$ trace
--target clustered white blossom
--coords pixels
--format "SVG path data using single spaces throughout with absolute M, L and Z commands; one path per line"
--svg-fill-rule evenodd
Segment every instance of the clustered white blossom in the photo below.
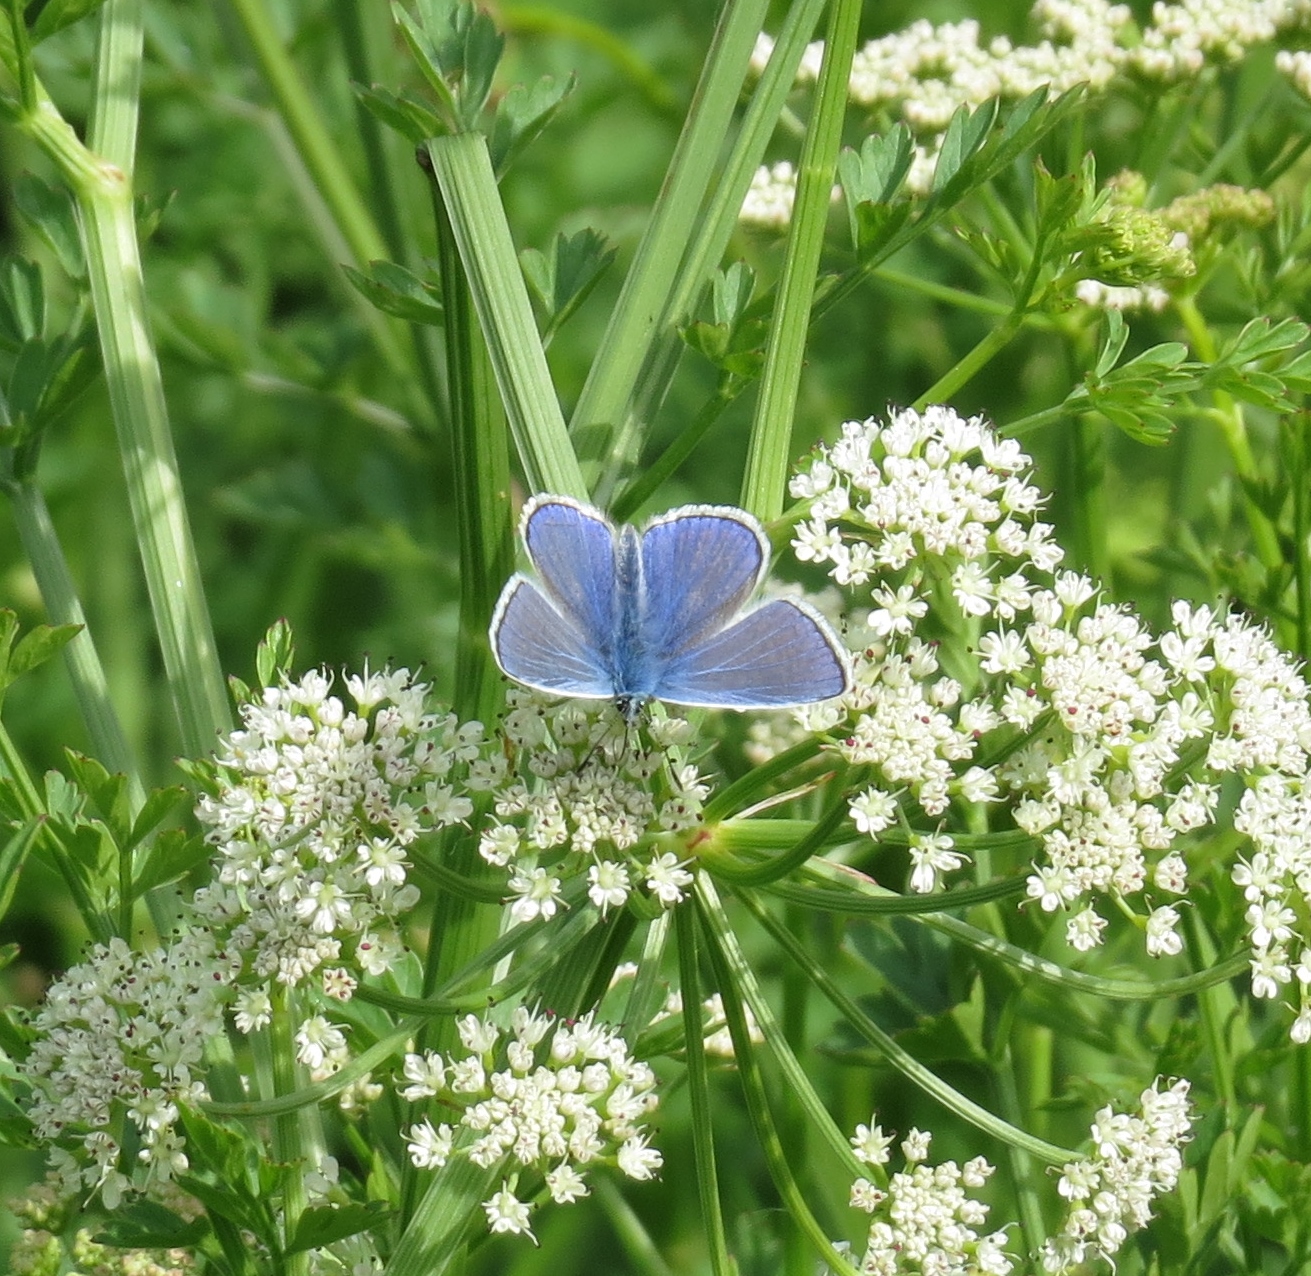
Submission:
M 1098 945 L 1106 924 L 1093 899 L 1107 895 L 1124 907 L 1144 897 L 1149 908 L 1137 914 L 1149 955 L 1173 955 L 1184 945 L 1173 900 L 1187 894 L 1190 841 L 1215 823 L 1226 777 L 1242 783 L 1233 829 L 1244 836 L 1233 877 L 1247 895 L 1254 995 L 1272 998 L 1295 979 L 1299 989 L 1294 1037 L 1311 1039 L 1311 955 L 1294 909 L 1311 907 L 1311 711 L 1306 680 L 1263 629 L 1240 616 L 1176 601 L 1169 630 L 1157 637 L 1130 608 L 1103 602 L 1091 578 L 1060 568 L 1062 552 L 1036 514 L 1041 494 L 1023 478 L 1030 462 L 1014 441 L 1000 439 L 982 420 L 932 408 L 846 424 L 836 445 L 820 449 L 791 490 L 811 505 L 792 542 L 799 559 L 824 564 L 840 586 L 869 588 L 864 650 L 854 654 L 854 688 L 844 702 L 796 710 L 795 723 L 806 730 L 829 729 L 849 715 L 840 750 L 851 763 L 873 769 L 873 782 L 849 803 L 857 829 L 875 839 L 895 825 L 909 835 L 912 890 L 927 891 L 964 860 L 947 831 L 911 828 L 910 820 L 944 821 L 956 802 L 992 807 L 995 828 L 1012 823 L 1031 837 L 1036 852 L 1027 893 L 1043 911 L 1066 910 L 1068 942 L 1081 951 Z
M 979 23 L 972 19 L 935 25 L 921 18 L 902 30 L 870 41 L 855 53 L 849 81 L 849 100 L 867 110 L 888 110 L 906 122 L 918 139 L 907 185 L 917 195 L 929 192 L 943 135 L 953 114 L 962 106 L 973 108 L 995 97 L 1019 99 L 1046 85 L 1054 96 L 1079 84 L 1101 92 L 1120 76 L 1170 83 L 1198 76 L 1206 66 L 1239 62 L 1251 47 L 1266 43 L 1311 21 L 1309 0 L 1187 0 L 1178 4 L 1155 2 L 1149 23 L 1139 29 L 1129 5 L 1105 0 L 1037 0 L 1030 13 L 1040 39 L 1032 45 L 1014 44 L 1003 35 L 982 43 Z M 1277 67 L 1310 97 L 1311 76 L 1305 52 L 1280 52 Z M 822 62 L 823 43 L 808 45 L 796 77 L 799 86 L 815 82 Z M 773 40 L 762 34 L 753 53 L 752 67 L 759 74 L 772 52 Z
M 93 947 L 85 960 L 53 983 L 32 1023 L 37 1037 L 21 1070 L 33 1093 L 28 1111 L 37 1139 L 50 1144 L 50 1158 L 62 1195 L 74 1196 L 99 1187 L 105 1208 L 113 1209 L 128 1191 L 158 1191 L 189 1166 L 178 1125 L 180 1103 L 193 1105 L 208 1097 L 203 1081 L 205 1043 L 223 1031 L 224 1006 L 242 962 L 236 951 L 219 949 L 207 931 L 196 930 L 177 936 L 171 944 L 146 953 L 133 952 L 121 938 Z M 140 1143 L 137 1171 L 129 1176 L 119 1166 L 121 1147 L 114 1133 L 124 1117 L 136 1128 Z
M 777 231 L 785 229 L 790 222 L 796 197 L 797 174 L 789 161 L 780 161 L 771 166 L 761 166 L 753 176 L 739 215 L 739 220 L 745 224 Z
M 1007 1276 L 1015 1262 L 1003 1251 L 1008 1239 L 1004 1231 L 983 1234 L 990 1207 L 968 1194 L 981 1188 L 995 1170 L 982 1156 L 960 1165 L 950 1160 L 935 1166 L 927 1164 L 931 1135 L 912 1129 L 901 1145 L 907 1168 L 891 1175 L 885 1190 L 863 1176 L 853 1183 L 850 1198 L 852 1207 L 872 1216 L 865 1249 L 857 1270 L 864 1276 Z M 857 1158 L 872 1166 L 884 1166 L 889 1160 L 892 1140 L 871 1118 L 871 1125 L 860 1125 L 851 1140 Z
M 474 810 L 468 791 L 478 786 L 472 767 L 484 742 L 482 727 L 430 707 L 427 687 L 402 669 L 349 676 L 345 681 L 354 709 L 332 693 L 332 676 L 321 670 L 264 690 L 258 699 L 240 706 L 241 728 L 226 735 L 215 763 L 215 791 L 200 798 L 196 812 L 216 853 L 216 878 L 195 896 L 195 912 L 247 958 L 247 975 L 236 1003 L 236 1025 L 245 1033 L 269 1023 L 276 985 L 297 988 L 316 975 L 322 992 L 339 1001 L 349 1000 L 361 975 L 384 974 L 402 951 L 396 924 L 418 899 L 418 888 L 408 881 L 407 850 L 421 833 L 462 821 Z M 320 1076 L 335 1069 L 344 1058 L 345 1040 L 321 1015 L 305 1021 L 296 1037 L 301 1060 Z
M 1175 1189 L 1182 1166 L 1181 1145 L 1192 1137 L 1188 1081 L 1182 1079 L 1162 1091 L 1160 1080 L 1141 1094 L 1141 1116 L 1116 1113 L 1110 1105 L 1098 1111 L 1091 1128 L 1093 1154 L 1088 1160 L 1065 1165 L 1058 1186 L 1059 1194 L 1070 1202 L 1070 1211 L 1058 1235 L 1047 1241 L 1040 1256 L 1044 1272 L 1066 1274 L 1097 1258 L 1110 1260 L 1130 1234 L 1143 1228 L 1150 1221 L 1152 1200 Z
M 455 1154 L 485 1170 L 504 1169 L 510 1174 L 483 1205 L 491 1231 L 531 1234 L 530 1205 L 517 1195 L 521 1172 L 538 1174 L 553 1202 L 565 1205 L 589 1194 L 586 1175 L 598 1165 L 613 1165 L 634 1181 L 651 1179 L 663 1164 L 660 1152 L 650 1146 L 645 1120 L 657 1107 L 655 1075 L 647 1064 L 632 1058 L 621 1035 L 587 1015 L 577 1020 L 562 1020 L 521 1007 L 514 1010 L 508 1031 L 487 1018 L 468 1015 L 456 1024 L 466 1054 L 458 1058 L 433 1052 L 405 1055 L 401 1096 L 412 1103 L 433 1098 L 459 1118 L 435 1126 L 425 1117 L 406 1132 L 408 1153 L 417 1169 L 440 1168 Z
M 588 899 L 603 913 L 622 907 L 639 887 L 663 907 L 672 907 L 683 899 L 693 879 L 674 850 L 662 849 L 661 835 L 681 833 L 696 826 L 708 790 L 694 765 L 673 763 L 669 751 L 688 740 L 691 728 L 683 718 L 653 717 L 647 725 L 649 748 L 628 731 L 612 706 L 573 701 L 554 704 L 535 693 L 511 687 L 501 730 L 516 754 L 517 770 L 505 766 L 493 785 L 494 813 L 481 835 L 479 849 L 487 862 L 510 870 L 511 918 L 519 923 L 553 916 L 560 906 L 567 877 L 586 877 Z

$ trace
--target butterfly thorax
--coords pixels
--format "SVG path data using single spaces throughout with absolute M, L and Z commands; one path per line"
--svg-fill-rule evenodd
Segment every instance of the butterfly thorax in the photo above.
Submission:
M 608 650 L 603 652 L 614 687 L 616 705 L 627 720 L 635 719 L 644 703 L 653 698 L 657 673 L 644 633 L 643 601 L 644 591 L 640 535 L 633 527 L 625 525 L 619 530 L 615 547 L 615 576 L 612 602 L 613 628 Z

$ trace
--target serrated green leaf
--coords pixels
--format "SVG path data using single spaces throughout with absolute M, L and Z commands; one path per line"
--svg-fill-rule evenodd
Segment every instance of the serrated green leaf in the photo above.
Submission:
M 366 274 L 346 264 L 342 268 L 349 282 L 379 310 L 409 321 L 439 327 L 445 325 L 439 285 L 434 281 L 425 280 L 399 264 L 387 261 L 372 261 Z
M 86 266 L 81 237 L 71 196 L 65 188 L 53 186 L 31 173 L 22 173 L 14 183 L 12 188 L 15 205 L 39 236 L 57 257 L 61 266 L 70 277 L 81 280 L 86 278 Z
M 354 83 L 353 88 L 359 100 L 377 119 L 403 136 L 417 147 L 428 139 L 450 131 L 450 127 L 410 92 L 404 91 L 398 95 L 380 86 L 365 87 Z
M 522 152 L 547 127 L 575 86 L 577 78 L 571 75 L 562 82 L 551 76 L 544 76 L 533 86 L 513 85 L 497 105 L 488 137 L 488 145 L 494 171 L 500 179 Z
M 999 109 L 999 101 L 994 97 L 972 111 L 963 105 L 954 113 L 943 138 L 932 182 L 932 193 L 939 194 L 961 173 L 967 162 L 976 155 L 987 139 Z
M 214 852 L 201 835 L 187 834 L 183 829 L 170 829 L 162 832 L 155 837 L 140 861 L 131 888 L 133 900 L 138 899 L 159 886 L 180 879 L 210 861 Z
M 104 823 L 118 849 L 128 850 L 131 825 L 130 802 L 126 775 L 109 772 L 98 760 L 65 748 L 65 758 L 74 779 L 90 799 L 96 813 Z
M 376 1226 L 390 1216 L 391 1212 L 378 1201 L 365 1204 L 352 1204 L 341 1206 L 316 1206 L 305 1210 L 299 1218 L 294 1234 L 288 1241 L 285 1253 L 290 1254 L 322 1248 Z
M 755 285 L 755 273 L 744 261 L 733 262 L 726 270 L 716 272 L 712 282 L 712 304 L 715 322 L 733 327 L 742 319 L 752 299 Z
M 908 128 L 899 121 L 887 134 L 867 136 L 858 152 L 845 148 L 838 157 L 838 176 L 850 209 L 862 203 L 887 203 L 897 193 L 910 169 L 914 154 L 913 141 Z
M 75 624 L 54 625 L 38 625 L 25 634 L 12 649 L 5 673 L 7 684 L 42 664 L 56 654 L 82 630 L 83 626 Z
M 1223 346 L 1217 357 L 1217 363 L 1243 364 L 1291 349 L 1305 342 L 1311 329 L 1299 320 L 1287 318 L 1274 323 L 1264 316 L 1249 321 L 1232 341 Z
M 438 98 L 440 117 L 445 125 L 444 131 L 451 131 L 458 126 L 460 119 L 455 98 L 445 78 L 445 72 L 437 46 L 424 28 L 413 19 L 398 0 L 393 0 L 391 8 L 394 19 L 409 50 L 425 80 Z
M 545 344 L 586 299 L 614 260 L 616 251 L 600 233 L 586 227 L 571 236 L 557 235 L 549 255 L 529 248 L 520 254 L 520 264 L 526 281 L 546 311 L 541 333 Z
M 184 786 L 179 785 L 153 790 L 148 796 L 132 825 L 128 844 L 133 847 L 137 846 L 185 802 L 189 799 L 190 794 Z
M 856 210 L 856 222 L 855 239 L 857 253 L 863 261 L 882 251 L 891 239 L 908 223 L 912 209 L 909 202 L 902 201 L 891 204 L 860 204 Z

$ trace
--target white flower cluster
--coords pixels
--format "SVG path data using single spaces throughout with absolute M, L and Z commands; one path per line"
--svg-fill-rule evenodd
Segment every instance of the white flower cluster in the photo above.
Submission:
M 488 862 L 510 870 L 511 918 L 519 923 L 553 916 L 560 905 L 565 877 L 586 875 L 589 900 L 604 913 L 623 906 L 639 885 L 665 908 L 682 901 L 693 879 L 674 852 L 651 845 L 661 834 L 680 833 L 696 826 L 708 789 L 693 765 L 671 765 L 667 751 L 688 739 L 689 725 L 679 718 L 653 718 L 646 727 L 652 747 L 642 747 L 609 704 L 598 706 L 576 701 L 552 703 L 533 692 L 511 688 L 501 729 L 517 755 L 518 770 L 512 774 L 506 766 L 491 786 L 495 798 L 494 815 L 481 835 L 480 852 Z
M 477 760 L 483 740 L 481 723 L 460 724 L 452 714 L 432 711 L 426 688 L 403 669 L 348 677 L 345 684 L 356 705 L 352 711 L 333 693 L 330 674 L 313 670 L 297 682 L 264 689 L 261 699 L 241 706 L 242 727 L 225 737 L 215 767 L 216 793 L 202 797 L 196 811 L 217 854 L 216 878 L 195 897 L 195 911 L 247 957 L 249 979 L 237 1001 L 237 1025 L 244 1033 L 268 1023 L 272 1005 L 270 981 L 296 988 L 318 972 L 323 992 L 341 1001 L 350 998 L 360 974 L 383 974 L 401 951 L 395 921 L 418 900 L 418 888 L 407 881 L 407 849 L 422 832 L 464 820 L 471 814 L 469 764 Z M 311 1024 L 301 1030 L 318 1041 L 301 1041 L 302 1057 L 324 1063 L 325 1036 Z
M 885 1190 L 864 1177 L 857 1179 L 851 1188 L 851 1206 L 872 1216 L 865 1249 L 857 1270 L 866 1276 L 1007 1276 L 1015 1262 L 1003 1251 L 1007 1241 L 1005 1231 L 982 1234 L 990 1208 L 968 1194 L 982 1188 L 995 1169 L 979 1156 L 959 1167 L 953 1160 L 934 1166 L 926 1165 L 931 1135 L 912 1129 L 901 1145 L 907 1168 L 891 1175 Z M 881 1166 L 888 1162 L 891 1138 L 873 1123 L 859 1126 L 851 1141 L 857 1157 L 868 1165 Z
M 796 171 L 789 161 L 781 161 L 771 166 L 761 166 L 754 175 L 739 214 L 739 219 L 742 223 L 764 229 L 778 231 L 785 229 L 790 222 L 796 195 Z
M 188 1166 L 177 1124 L 180 1102 L 193 1104 L 208 1097 L 203 1081 L 205 1043 L 223 1030 L 224 1003 L 242 963 L 238 953 L 218 949 L 208 932 L 196 929 L 177 937 L 170 946 L 139 955 L 119 938 L 93 948 L 84 962 L 73 967 L 52 985 L 32 1024 L 38 1036 L 21 1070 L 33 1093 L 29 1113 L 37 1138 L 51 1145 L 50 1158 L 63 1195 L 81 1195 L 85 1188 L 99 1188 L 105 1208 L 113 1210 L 127 1191 L 157 1191 Z M 128 1174 L 120 1165 L 121 1146 L 113 1134 L 125 1116 L 136 1129 L 140 1142 L 138 1171 Z
M 1178 4 L 1155 2 L 1150 22 L 1140 30 L 1129 5 L 1108 0 L 1036 0 L 1030 14 L 1040 39 L 1032 45 L 1014 44 L 1003 35 L 982 43 L 979 23 L 972 19 L 937 25 L 921 18 L 902 30 L 868 42 L 854 56 L 849 85 L 850 101 L 868 110 L 888 110 L 903 120 L 919 138 L 907 185 L 914 194 L 929 191 L 943 134 L 954 113 L 962 106 L 973 108 L 995 97 L 1019 99 L 1046 85 L 1054 96 L 1079 84 L 1099 92 L 1124 75 L 1168 83 L 1197 76 L 1206 65 L 1236 63 L 1253 47 L 1270 41 L 1311 19 L 1309 0 L 1186 0 Z M 823 43 L 809 45 L 796 77 L 799 85 L 815 82 L 822 61 Z M 1279 68 L 1301 86 L 1311 81 L 1297 53 L 1280 54 Z M 762 69 L 773 47 L 769 36 L 759 37 L 751 65 Z
M 1057 1189 L 1070 1203 L 1070 1211 L 1059 1234 L 1046 1242 L 1041 1257 L 1043 1271 L 1063 1275 L 1099 1258 L 1110 1260 L 1130 1234 L 1144 1227 L 1150 1219 L 1152 1199 L 1173 1190 L 1182 1168 L 1181 1145 L 1190 1139 L 1189 1083 L 1182 1079 L 1163 1091 L 1158 1082 L 1141 1093 L 1142 1115 L 1117 1114 L 1109 1105 L 1098 1112 L 1091 1128 L 1094 1152 L 1090 1159 L 1065 1166 Z
M 1040 493 L 1020 477 L 1030 463 L 1014 442 L 1001 440 L 979 419 L 964 420 L 945 407 L 846 424 L 837 445 L 820 449 L 791 491 L 811 504 L 793 543 L 799 559 L 825 564 L 839 585 L 872 585 L 872 607 L 863 621 L 869 645 L 854 657 L 854 688 L 842 706 L 798 710 L 797 719 L 810 729 L 830 728 L 845 711 L 851 722 L 839 749 L 853 763 L 874 768 L 875 782 L 850 802 L 857 829 L 875 838 L 919 809 L 930 818 L 945 818 L 953 801 L 998 807 L 1042 849 L 1029 880 L 1029 896 L 1044 910 L 1071 909 L 1066 938 L 1081 951 L 1098 945 L 1105 925 L 1087 897 L 1180 896 L 1188 890 L 1187 850 L 1192 836 L 1214 824 L 1224 778 L 1240 778 L 1244 789 L 1232 824 L 1251 846 L 1233 874 L 1247 895 L 1255 995 L 1273 996 L 1296 976 L 1303 994 L 1295 1036 L 1311 1039 L 1311 957 L 1291 906 L 1311 903 L 1311 710 L 1305 678 L 1262 629 L 1239 617 L 1176 602 L 1170 629 L 1157 639 L 1131 610 L 1099 601 L 1093 580 L 1061 568 L 1051 529 L 1035 519 Z M 963 860 L 946 833 L 920 833 L 911 838 L 912 889 L 927 890 Z M 1177 908 L 1160 901 L 1141 921 L 1149 954 L 1170 956 L 1182 948 Z
M 1111 285 L 1095 279 L 1082 279 L 1075 286 L 1075 297 L 1082 304 L 1103 310 L 1130 311 L 1148 310 L 1155 313 L 1162 312 L 1169 303 L 1170 294 L 1158 285 Z
M 406 1055 L 401 1096 L 411 1103 L 431 1098 L 460 1113 L 455 1125 L 421 1120 L 406 1135 L 409 1155 L 417 1169 L 440 1168 L 454 1155 L 465 1156 L 483 1170 L 502 1166 L 513 1171 L 484 1205 L 491 1231 L 531 1234 L 529 1203 L 516 1196 L 520 1171 L 536 1171 L 554 1202 L 565 1205 L 589 1194 L 585 1174 L 599 1165 L 613 1165 L 634 1181 L 652 1179 L 662 1164 L 661 1154 L 650 1146 L 645 1120 L 656 1108 L 655 1077 L 648 1065 L 632 1058 L 621 1035 L 587 1016 L 568 1022 L 518 1007 L 506 1032 L 489 1020 L 468 1015 L 456 1025 L 467 1055 L 448 1058 L 434 1052 Z

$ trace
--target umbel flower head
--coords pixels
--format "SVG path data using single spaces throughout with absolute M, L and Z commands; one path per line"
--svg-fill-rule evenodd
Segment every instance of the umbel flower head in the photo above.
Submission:
M 159 1191 L 188 1166 L 178 1122 L 180 1104 L 194 1104 L 208 1097 L 203 1081 L 205 1043 L 223 1031 L 223 1014 L 242 960 L 234 951 L 220 949 L 206 930 L 196 929 L 176 937 L 170 946 L 135 954 L 120 938 L 92 948 L 84 962 L 73 967 L 52 985 L 32 1024 L 38 1036 L 21 1072 L 33 1091 L 29 1112 L 37 1138 L 51 1145 L 51 1161 L 64 1196 L 99 1188 L 105 1208 L 113 1209 L 129 1190 Z M 120 1166 L 121 1147 L 115 1134 L 125 1117 L 135 1128 L 141 1144 L 136 1171 Z
M 1181 951 L 1179 898 L 1188 892 L 1189 853 L 1216 823 L 1222 783 L 1242 786 L 1231 827 L 1242 836 L 1232 878 L 1246 895 L 1254 995 L 1273 998 L 1296 982 L 1294 1038 L 1311 1040 L 1311 951 L 1300 919 L 1311 909 L 1311 707 L 1304 675 L 1263 629 L 1243 617 L 1177 601 L 1167 631 L 1156 636 L 1133 610 L 1102 600 L 1097 582 L 1061 567 L 1062 552 L 1036 514 L 1042 498 L 1025 477 L 1030 462 L 1015 442 L 1001 439 L 980 419 L 932 408 L 846 424 L 836 445 L 818 450 L 791 490 L 811 505 L 793 540 L 798 558 L 825 565 L 836 584 L 857 592 L 867 610 L 855 612 L 853 632 L 867 644 L 854 659 L 854 688 L 843 705 L 800 709 L 793 720 L 803 729 L 829 729 L 848 716 L 839 751 L 875 776 L 849 805 L 856 827 L 876 840 L 893 825 L 910 834 L 912 890 L 929 891 L 965 859 L 951 841 L 951 820 L 963 807 L 983 807 L 992 828 L 1018 830 L 1031 838 L 1030 902 L 1046 912 L 1065 912 L 1068 942 L 1081 951 L 1100 944 L 1106 921 L 1095 908 L 1101 896 L 1135 912 L 1149 954 L 1167 956 Z
M 510 1175 L 484 1204 L 491 1230 L 531 1234 L 529 1206 L 515 1195 L 520 1175 L 537 1175 L 556 1204 L 568 1204 L 588 1194 L 587 1175 L 597 1166 L 612 1165 L 632 1180 L 653 1178 L 663 1160 L 650 1145 L 645 1122 L 656 1106 L 655 1077 L 648 1065 L 632 1058 L 621 1035 L 587 1016 L 569 1022 L 520 1007 L 513 1012 L 508 1032 L 489 1020 L 469 1015 L 457 1024 L 465 1053 L 448 1057 L 433 1052 L 405 1056 L 401 1096 L 412 1103 L 435 1098 L 444 1110 L 458 1113 L 453 1123 L 434 1125 L 426 1118 L 412 1126 L 407 1135 L 410 1158 L 418 1169 L 439 1168 L 453 1155 L 464 1156 L 484 1170 L 504 1166 Z
M 479 756 L 483 733 L 480 723 L 460 724 L 453 715 L 429 703 L 427 685 L 414 681 L 406 669 L 346 677 L 354 709 L 333 693 L 331 675 L 316 669 L 294 682 L 268 688 L 240 708 L 242 727 L 226 736 L 213 768 L 212 792 L 201 797 L 196 812 L 216 853 L 215 882 L 196 894 L 195 911 L 246 956 L 248 980 L 238 1006 L 238 1027 L 246 1032 L 268 1021 L 270 981 L 296 988 L 318 972 L 325 993 L 340 1000 L 349 997 L 360 975 L 384 973 L 400 952 L 396 925 L 418 899 L 418 888 L 408 881 L 407 850 L 421 833 L 464 820 L 474 809 L 467 792 L 469 765 Z

